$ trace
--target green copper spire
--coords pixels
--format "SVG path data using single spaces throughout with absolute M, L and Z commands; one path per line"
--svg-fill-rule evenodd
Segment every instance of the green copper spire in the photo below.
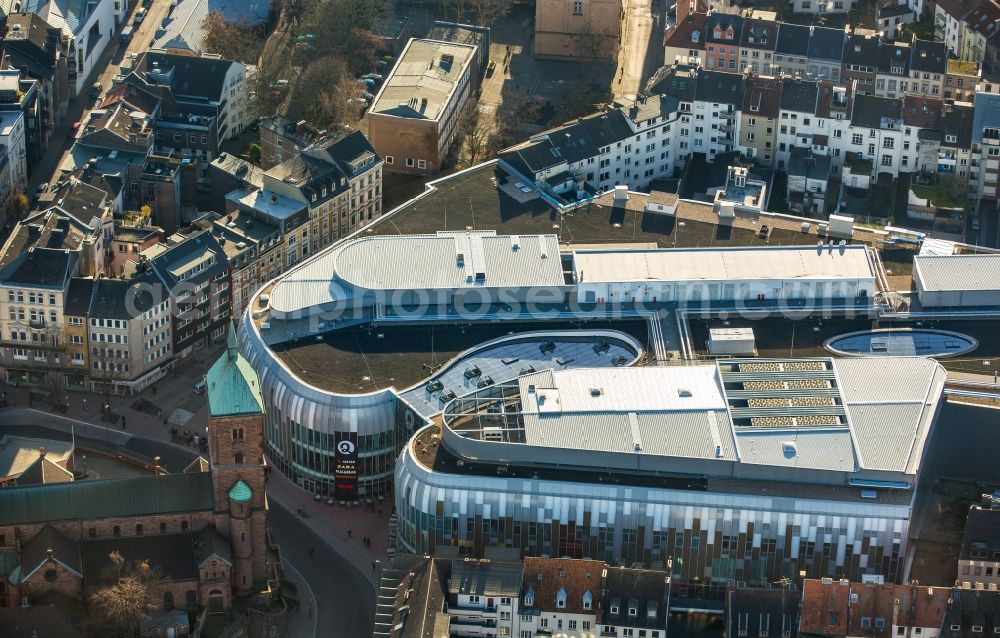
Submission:
M 236 337 L 235 325 L 231 323 L 227 343 L 227 350 L 212 366 L 206 375 L 207 391 L 211 416 L 216 417 L 264 413 L 263 402 L 257 375 L 245 358 L 240 355 Z

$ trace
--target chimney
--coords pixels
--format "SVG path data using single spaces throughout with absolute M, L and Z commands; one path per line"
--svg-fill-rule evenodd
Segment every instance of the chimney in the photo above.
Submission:
M 44 459 L 46 452 L 44 447 L 40 447 L 39 450 L 39 457 Z
M 697 0 L 678 0 L 676 3 L 676 20 L 675 25 L 681 24 L 693 10 L 692 4 Z

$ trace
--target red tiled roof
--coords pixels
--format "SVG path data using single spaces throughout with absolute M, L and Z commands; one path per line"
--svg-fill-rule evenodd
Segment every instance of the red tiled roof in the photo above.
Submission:
M 694 13 L 688 15 L 687 18 L 665 34 L 664 43 L 666 47 L 671 47 L 704 50 L 706 17 L 706 13 Z M 699 33 L 698 42 L 692 42 L 692 35 L 695 31 Z
M 534 594 L 533 608 L 548 611 L 558 611 L 568 613 L 595 613 L 599 610 L 604 565 L 603 561 L 556 558 L 525 557 L 523 565 L 523 578 L 521 592 L 521 602 L 524 607 L 524 599 L 530 587 Z M 566 607 L 557 607 L 557 599 L 561 589 L 566 591 Z M 591 610 L 585 610 L 583 605 L 584 595 L 589 591 L 592 598 Z
M 905 96 L 903 107 L 904 125 L 927 129 L 938 130 L 943 109 L 943 103 L 940 99 L 917 96 Z
M 779 114 L 782 90 L 782 82 L 779 78 L 756 76 L 748 77 L 744 86 L 744 97 L 742 111 L 744 115 L 758 115 L 765 117 L 777 118 Z
M 800 624 L 800 633 L 828 636 L 846 636 L 848 624 L 848 604 L 851 587 L 849 583 L 844 584 L 840 581 L 824 581 L 809 579 L 803 582 L 803 600 Z

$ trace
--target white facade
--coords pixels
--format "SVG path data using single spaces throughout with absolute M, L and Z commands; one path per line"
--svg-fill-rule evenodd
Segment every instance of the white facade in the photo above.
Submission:
M 0 145 L 5 146 L 6 160 L 0 168 L 0 202 L 5 204 L 12 193 L 16 190 L 25 191 L 27 173 L 25 137 L 25 119 L 22 111 L 7 111 L 0 113 Z
M 792 9 L 795 13 L 818 14 L 843 14 L 855 9 L 857 5 L 857 0 L 793 0 L 792 5 Z
M 91 75 L 105 49 L 115 36 L 117 17 L 121 12 L 115 8 L 116 0 L 98 0 L 94 3 L 84 4 L 88 12 L 83 19 L 75 28 L 71 28 L 62 16 L 57 17 L 52 14 L 60 8 L 54 6 L 49 9 L 48 15 L 41 16 L 54 26 L 61 24 L 65 36 L 70 38 L 68 57 L 71 90 L 77 96 L 96 79 Z M 57 0 L 53 0 L 50 5 L 58 5 Z M 72 78 L 74 71 L 76 76 L 74 82 Z

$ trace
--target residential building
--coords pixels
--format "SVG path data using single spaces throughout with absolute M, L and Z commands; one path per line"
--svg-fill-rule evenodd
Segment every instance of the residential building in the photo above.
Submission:
M 1000 73 L 1000 33 L 995 33 L 986 40 L 986 48 L 982 64 L 983 71 L 991 75 L 995 75 Z
M 678 15 L 676 24 L 666 32 L 664 39 L 665 53 L 664 60 L 667 65 L 675 63 L 686 65 L 700 66 L 706 63 L 706 28 L 707 14 L 700 12 L 690 12 L 683 19 Z
M 876 75 L 878 70 L 881 45 L 880 37 L 874 32 L 856 30 L 852 33 L 847 34 L 842 63 L 842 80 L 849 84 L 856 82 L 853 90 L 854 94 L 865 93 L 874 93 Z
M 884 97 L 894 97 L 905 94 L 909 90 L 910 76 L 910 65 L 912 53 L 909 43 L 901 42 L 882 42 L 879 57 L 879 64 L 876 76 L 875 87 L 875 94 Z
M 309 224 L 301 229 L 302 234 L 298 244 L 291 236 L 286 255 L 289 265 L 318 251 L 337 240 L 367 225 L 380 216 L 382 195 L 381 187 L 383 162 L 365 136 L 359 130 L 327 137 L 303 150 L 290 159 L 266 171 L 263 176 L 264 190 L 302 204 L 309 209 Z
M 280 595 L 282 576 L 279 549 L 270 543 L 266 527 L 265 470 L 262 449 L 262 402 L 257 376 L 238 354 L 235 337 L 207 374 L 209 460 L 198 459 L 182 473 L 160 473 L 130 478 L 11 487 L 0 490 L 0 552 L 3 556 L 4 596 L 0 601 L 8 608 L 35 604 L 54 592 L 78 602 L 98 586 L 115 550 L 127 557 L 144 557 L 163 575 L 154 586 L 154 614 L 179 610 L 196 614 L 230 609 L 234 596 L 250 597 L 257 582 L 265 592 Z M 259 604 L 252 597 L 246 603 L 252 607 Z
M 182 160 L 178 157 L 169 155 L 151 154 L 145 157 L 141 163 L 128 165 L 128 181 L 131 189 L 127 196 L 128 210 L 141 210 L 144 205 L 151 209 L 150 223 L 162 229 L 169 237 L 192 219 L 184 219 L 182 212 Z
M 4 245 L 0 260 L 0 265 L 6 265 L 31 248 L 50 248 L 75 253 L 78 258 L 78 266 L 83 276 L 95 276 L 106 272 L 108 257 L 107 253 L 113 221 L 110 213 L 104 213 L 99 207 L 95 209 L 92 216 L 84 221 L 77 215 L 81 212 L 70 205 L 81 201 L 65 197 L 56 205 L 30 215 L 16 225 Z M 77 195 L 83 189 L 76 188 Z
M 902 26 L 914 23 L 920 15 L 904 2 L 893 0 L 887 0 L 878 4 L 876 24 L 879 32 L 883 38 L 894 40 L 902 36 Z
M 23 115 L 25 132 L 24 147 L 25 157 L 13 159 L 25 163 L 25 174 L 30 174 L 33 164 L 40 159 L 43 151 L 47 146 L 50 131 L 46 128 L 46 118 L 48 114 L 44 110 L 46 106 L 41 92 L 42 86 L 40 82 L 30 77 L 20 69 L 0 70 L 0 112 L 19 112 Z
M 205 53 L 198 55 L 168 53 L 164 51 L 149 50 L 137 58 L 126 81 L 138 83 L 145 87 L 169 88 L 174 103 L 162 108 L 168 122 L 176 126 L 182 125 L 184 118 L 194 118 L 191 130 L 169 130 L 165 123 L 162 147 L 192 157 L 196 157 L 207 163 L 218 153 L 210 140 L 222 141 L 237 137 L 252 121 L 245 64 Z M 211 129 L 211 135 L 201 132 L 205 125 Z M 197 142 L 192 142 L 191 135 L 196 135 Z
M 455 137 L 461 113 L 476 84 L 475 61 L 477 46 L 413 39 L 408 44 L 380 89 L 367 113 L 369 139 L 377 154 L 385 159 L 386 170 L 415 174 L 432 174 L 439 171 Z
M 950 53 L 958 57 L 962 57 L 964 40 L 967 36 L 965 17 L 982 3 L 982 0 L 936 0 L 933 4 L 934 8 L 935 40 L 943 41 Z
M 535 23 L 534 54 L 539 57 L 572 58 L 612 58 L 617 55 L 623 19 L 623 0 L 538 0 L 535 4 Z
M 850 127 L 846 134 L 850 140 L 849 150 L 860 153 L 864 158 L 872 160 L 876 172 L 895 176 L 901 169 L 906 138 L 903 122 L 901 99 L 864 95 L 854 96 L 849 123 Z
M 972 103 L 975 98 L 976 86 L 980 78 L 980 72 L 977 64 L 956 59 L 949 59 L 943 85 L 942 96 L 946 101 L 963 102 Z
M 66 384 L 68 388 L 76 390 L 88 390 L 90 374 L 89 339 L 89 323 L 88 319 L 94 284 L 97 280 L 93 278 L 73 277 L 64 298 L 63 316 L 64 320 L 65 356 L 67 361 Z
M 975 97 L 970 170 L 970 189 L 979 205 L 994 205 L 997 199 L 997 185 L 1000 174 L 1000 85 L 990 80 L 985 80 L 978 83 Z
M 561 558 L 541 558 L 526 556 L 523 560 L 523 579 L 520 591 L 519 609 L 521 617 L 520 632 L 528 631 L 532 635 L 549 633 L 570 638 L 595 638 L 600 633 L 595 623 L 602 605 L 602 575 L 605 567 L 602 561 L 582 559 L 572 560 Z
M 120 221 L 116 221 L 110 246 L 110 262 L 105 265 L 109 275 L 117 277 L 124 277 L 134 273 L 139 262 L 141 253 L 160 241 L 164 236 L 164 230 L 156 226 L 134 225 L 127 225 Z
M 67 58 L 62 48 L 61 29 L 48 23 L 35 13 L 16 13 L 7 14 L 6 33 L 0 46 L 0 50 L 12 68 L 26 70 L 27 76 L 40 82 L 41 108 L 43 115 L 42 130 L 39 136 L 42 148 L 46 147 L 51 134 L 62 122 L 65 116 L 70 94 L 68 75 Z
M 779 121 L 777 129 L 777 160 L 779 168 L 784 169 L 788 166 L 791 151 L 797 148 L 811 151 L 813 135 L 819 133 L 820 126 L 816 115 L 819 103 L 819 83 L 813 80 L 786 78 L 782 80 Z
M 744 23 L 743 15 L 710 11 L 706 17 L 705 38 L 706 51 L 704 65 L 707 70 L 726 71 L 737 73 L 742 73 L 740 62 L 740 45 Z
M 906 90 L 908 93 L 937 98 L 941 97 L 945 78 L 948 71 L 949 63 L 947 51 L 943 42 L 936 42 L 921 40 L 914 38 L 911 47 L 911 59 L 909 70 L 911 80 Z
M 27 183 L 26 140 L 26 125 L 24 113 L 19 110 L 14 111 L 0 111 L 0 203 L 3 207 L 2 217 L 4 227 L 15 220 L 6 220 L 6 209 L 10 196 L 16 191 L 24 191 Z
M 826 27 L 813 26 L 809 37 L 807 73 L 809 77 L 839 81 L 841 77 L 846 37 L 845 30 Z
M 2 340 L 3 345 L 2 362 L 6 383 L 36 386 L 51 386 L 53 378 L 60 379 L 67 371 L 65 324 L 63 317 L 64 300 L 72 277 L 77 274 L 79 257 L 76 252 L 47 248 L 31 247 L 0 269 L 0 321 L 3 325 Z
M 963 586 L 951 590 L 952 601 L 947 610 L 940 633 L 941 638 L 974 638 L 978 636 L 1000 634 L 1000 617 L 997 612 L 1000 602 L 1000 592 Z
M 778 23 L 773 12 L 752 11 L 749 17 L 744 18 L 740 46 L 740 63 L 739 67 L 742 72 L 750 71 L 755 74 L 771 75 L 773 71 L 774 54 L 777 41 Z
M 844 14 L 857 8 L 857 0 L 793 0 L 792 7 L 792 11 L 796 13 L 816 14 L 820 15 L 825 14 Z
M 172 339 L 171 348 L 175 356 L 184 358 L 224 338 L 230 316 L 231 300 L 231 267 L 222 248 L 209 231 L 200 230 L 187 235 L 177 234 L 145 251 L 151 266 L 168 295 L 172 321 L 171 331 Z
M 943 114 L 941 120 L 940 145 L 937 168 L 938 174 L 954 174 L 957 178 L 957 185 L 964 189 L 970 184 L 972 161 L 972 134 L 975 111 L 973 105 L 956 103 L 944 105 Z
M 739 638 L 749 636 L 764 638 L 791 638 L 799 635 L 799 620 L 801 597 L 801 591 L 787 587 L 756 588 L 752 587 L 732 587 L 726 593 L 725 616 L 725 638 Z
M 995 589 L 1000 583 L 1000 510 L 985 508 L 979 505 L 972 505 L 969 509 L 958 560 L 957 578 L 959 582 L 985 586 Z
M 280 274 L 284 263 L 284 241 L 278 224 L 235 210 L 222 217 L 212 214 L 194 222 L 197 226 L 211 230 L 217 241 L 224 251 L 232 269 L 232 316 L 240 316 L 246 308 L 252 295 L 266 282 Z
M 979 63 L 983 62 L 987 54 L 988 42 L 998 31 L 998 23 L 1000 23 L 1000 3 L 995 0 L 986 0 L 966 15 L 961 26 L 962 30 L 961 51 L 958 55 L 961 60 Z
M 147 269 L 129 280 L 102 278 L 95 280 L 88 316 L 89 329 L 91 392 L 111 394 L 132 394 L 140 392 L 165 375 L 172 363 L 171 300 L 152 272 Z
M 518 562 L 507 563 L 490 560 L 465 559 L 452 561 L 451 574 L 448 580 L 448 602 L 447 609 L 451 619 L 449 636 L 519 636 L 518 629 L 520 623 L 519 596 L 522 577 L 522 565 Z
M 803 582 L 799 635 L 820 636 L 828 638 L 870 637 L 879 638 L 906 637 L 937 638 L 949 609 L 949 600 L 953 592 L 950 588 L 919 585 L 899 585 L 870 582 L 858 583 L 843 579 L 824 578 L 820 580 L 808 579 Z
M 778 30 L 778 34 L 775 52 L 774 75 L 784 74 L 789 76 L 806 75 L 808 71 L 808 64 L 809 42 L 811 34 L 811 27 L 788 23 L 780 23 Z
M 738 132 L 736 128 L 739 122 L 736 110 L 742 105 L 744 78 L 739 74 L 705 71 L 699 73 L 692 113 L 692 144 L 691 149 L 695 152 L 705 152 L 710 161 L 716 154 L 735 150 Z
M 809 216 L 818 216 L 822 218 L 828 212 L 826 194 L 828 181 L 831 175 L 831 160 L 829 155 L 815 153 L 809 148 L 794 146 L 790 150 L 787 166 L 786 200 L 793 211 Z
M 611 637 L 647 636 L 651 638 L 666 638 L 671 590 L 671 562 L 667 559 L 664 570 L 606 566 L 602 574 L 603 584 L 600 599 L 600 613 L 597 619 L 600 624 L 599 636 Z
M 782 80 L 771 77 L 751 76 L 746 79 L 743 102 L 740 111 L 739 140 L 739 150 L 747 157 L 764 166 L 774 167 L 777 162 L 777 135 L 782 95 Z
M 107 105 L 107 108 L 94 109 L 89 112 L 87 120 L 83 122 L 75 143 L 101 151 L 121 151 L 143 155 L 148 154 L 152 149 L 154 137 L 154 124 L 153 115 L 144 111 L 124 100 L 115 100 Z

